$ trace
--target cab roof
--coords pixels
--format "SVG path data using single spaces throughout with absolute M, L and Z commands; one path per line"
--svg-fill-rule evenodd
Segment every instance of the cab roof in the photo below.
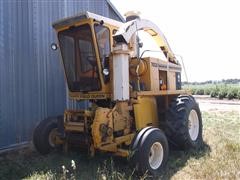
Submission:
M 124 24 L 122 22 L 111 19 L 103 16 L 99 15 L 86 11 L 87 12 L 80 13 L 74 16 L 69 17 L 65 18 L 62 19 L 57 21 L 52 24 L 53 28 L 57 29 L 62 28 L 67 26 L 71 26 L 80 21 L 86 19 L 90 19 L 90 18 L 100 22 L 100 21 L 104 21 L 103 22 L 114 26 L 119 27 Z

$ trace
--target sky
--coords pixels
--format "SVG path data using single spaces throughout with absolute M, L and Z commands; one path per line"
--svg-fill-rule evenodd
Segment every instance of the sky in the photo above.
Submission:
M 182 56 L 184 61 L 189 82 L 197 81 L 218 80 L 232 78 L 240 78 L 240 1 L 236 0 L 180 0 L 154 0 L 110 0 L 122 15 L 131 10 L 140 11 L 142 19 L 148 19 L 156 24 L 164 34 L 168 41 L 173 52 Z M 143 44 L 149 44 L 145 41 L 144 39 Z M 183 76 L 183 81 L 186 80 Z

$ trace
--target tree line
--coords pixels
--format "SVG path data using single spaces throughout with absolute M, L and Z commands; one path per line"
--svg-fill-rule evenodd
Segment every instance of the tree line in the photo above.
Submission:
M 182 85 L 198 85 L 213 84 L 240 84 L 240 79 L 234 78 L 236 79 L 230 79 L 214 80 L 210 80 L 202 82 L 185 82 L 187 81 L 182 82 Z

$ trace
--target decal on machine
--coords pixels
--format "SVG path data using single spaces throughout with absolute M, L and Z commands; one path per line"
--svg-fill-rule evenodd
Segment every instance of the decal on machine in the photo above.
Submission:
M 168 66 L 164 64 L 162 64 L 151 62 L 151 65 L 154 67 L 158 68 L 162 70 L 165 69 L 163 70 L 167 70 L 168 67 L 170 70 L 181 71 L 181 67 L 179 66 L 174 66 L 170 64 L 169 66 Z

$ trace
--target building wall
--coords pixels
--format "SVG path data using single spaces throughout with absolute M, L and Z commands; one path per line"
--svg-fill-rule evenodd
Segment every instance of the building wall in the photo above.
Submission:
M 107 1 L 103 0 L 60 0 L 48 1 L 26 0 L 13 0 L 9 1 L 5 0 L 0 0 L 0 150 L 31 140 L 33 129 L 37 122 L 49 116 L 55 116 L 63 113 L 66 106 L 71 107 L 82 107 L 84 104 L 77 105 L 66 98 L 66 91 L 62 68 L 60 64 L 58 52 L 51 51 L 50 46 L 51 42 L 56 41 L 56 37 L 51 26 L 52 22 L 64 17 L 71 16 L 75 14 L 86 10 L 118 20 L 121 20 L 113 10 Z

